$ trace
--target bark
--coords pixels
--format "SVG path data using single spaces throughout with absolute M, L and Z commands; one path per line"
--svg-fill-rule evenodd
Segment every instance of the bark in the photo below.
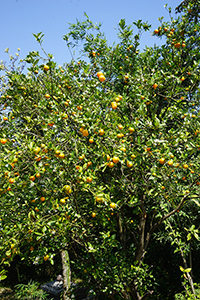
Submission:
M 137 261 L 140 265 L 143 254 L 144 250 L 145 232 L 146 218 L 146 213 L 142 214 L 140 221 L 139 230 L 139 241 L 137 247 L 135 261 Z
M 62 262 L 63 276 L 63 300 L 67 300 L 69 299 L 67 295 L 67 291 L 69 290 L 70 286 L 71 277 L 70 266 L 69 255 L 67 250 L 62 250 L 61 253 Z
M 122 225 L 122 221 L 120 216 L 119 215 L 118 213 L 117 216 L 118 222 L 119 232 L 120 242 L 123 248 L 124 255 L 126 255 L 126 241 L 125 234 L 125 230 Z

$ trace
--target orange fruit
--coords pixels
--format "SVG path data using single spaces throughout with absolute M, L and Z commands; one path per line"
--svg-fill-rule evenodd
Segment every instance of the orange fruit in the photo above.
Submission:
M 170 166 L 174 165 L 173 164 L 173 160 L 169 160 L 167 164 Z
M 183 82 L 185 79 L 185 77 L 183 75 L 180 80 Z
M 107 154 L 106 157 L 108 162 L 110 159 L 110 155 Z
M 159 32 L 158 28 L 157 30 L 156 28 L 154 31 L 155 34 L 158 34 Z
M 116 109 L 118 105 L 117 102 L 116 103 L 115 101 L 111 103 L 111 105 L 112 109 Z
M 90 167 L 92 164 L 92 162 L 90 161 L 88 162 L 87 163 L 87 167 Z
M 135 130 L 133 127 L 129 127 L 129 133 L 132 134 Z
M 88 183 L 92 182 L 93 178 L 92 180 L 92 177 L 87 177 L 86 180 Z
M 93 138 L 90 138 L 89 141 L 91 143 L 95 142 L 94 141 Z
M 9 181 L 10 184 L 12 184 L 16 181 L 15 180 L 14 178 L 10 178 Z
M 120 133 L 118 134 L 117 135 L 118 138 L 123 138 L 124 136 L 124 134 L 122 133 Z
M 117 205 L 113 202 L 110 203 L 110 208 L 114 209 L 116 206 Z
M 133 163 L 129 161 L 126 162 L 128 168 L 131 168 L 133 165 Z
M 104 75 L 101 75 L 98 77 L 100 82 L 104 82 L 106 79 Z
M 7 117 L 3 117 L 3 120 L 6 121 L 9 119 Z
M 187 163 L 186 165 L 185 163 L 183 166 L 184 169 L 187 169 L 188 167 Z
M 98 73 L 97 71 L 97 77 L 99 78 L 100 75 L 103 75 L 103 73 L 99 71 Z
M 71 194 L 72 190 L 70 186 L 69 185 L 65 185 L 64 188 L 65 193 L 67 194 Z
M 43 259 L 46 261 L 49 259 L 49 255 L 45 255 Z
M 109 169 L 110 168 L 113 168 L 114 166 L 114 164 L 111 160 L 108 164 Z
M 122 124 L 118 124 L 118 127 L 121 131 L 123 128 Z
M 41 177 L 41 175 L 42 174 L 38 173 L 36 175 L 37 178 Z
M 60 153 L 58 156 L 59 158 L 64 159 L 65 157 L 64 153 Z
M 35 180 L 35 176 L 30 176 L 30 180 L 33 181 Z
M 78 106 L 77 107 L 78 110 L 82 110 L 82 105 L 80 105 Z
M 158 86 L 158 84 L 154 83 L 153 86 L 153 87 L 155 90 Z
M 165 162 L 165 158 L 162 158 L 158 161 L 162 164 L 166 163 Z
M 44 71 L 48 71 L 49 70 L 49 66 L 48 65 L 44 65 L 43 67 Z
M 115 156 L 112 158 L 112 160 L 114 163 L 118 163 L 119 161 L 119 157 Z
M 86 137 L 89 135 L 87 128 L 86 130 L 85 128 L 82 132 L 83 136 Z
M 59 200 L 61 201 L 60 202 L 61 204 L 65 204 L 65 202 L 66 202 L 64 198 Z
M 92 212 L 92 216 L 93 218 L 96 217 L 96 213 L 94 212 Z
M 181 45 L 180 42 L 178 42 L 174 45 L 175 47 L 176 48 L 180 48 Z
M 43 203 L 45 201 L 45 197 L 41 197 L 40 199 Z
M 33 149 L 33 151 L 36 155 L 37 154 L 40 152 L 40 148 L 38 147 L 37 147 Z
M 100 136 L 104 135 L 105 132 L 104 129 L 100 129 L 99 131 L 99 135 L 102 135 Z
M 48 99 L 50 98 L 50 95 L 49 94 L 45 94 L 45 98 Z
M 1 144 L 6 144 L 7 140 L 8 139 L 3 138 L 0 140 Z

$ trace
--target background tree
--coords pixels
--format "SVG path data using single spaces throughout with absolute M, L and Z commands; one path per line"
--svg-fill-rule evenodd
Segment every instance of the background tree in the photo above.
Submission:
M 146 255 L 151 249 L 150 241 L 152 237 L 162 240 L 167 232 L 173 232 L 177 240 L 177 231 L 181 232 L 179 239 L 185 245 L 183 234 L 184 229 L 179 225 L 187 219 L 187 230 L 198 230 L 199 214 L 199 152 L 200 148 L 199 133 L 199 22 L 188 22 L 194 5 L 191 1 L 189 7 L 182 7 L 182 15 L 167 22 L 160 19 L 162 25 L 152 33 L 166 40 L 161 47 L 148 47 L 142 52 L 138 51 L 139 40 L 143 31 L 150 30 L 150 25 L 141 21 L 134 22 L 137 32 L 133 36 L 133 29 L 122 20 L 119 24 L 119 43 L 114 46 L 109 46 L 100 25 L 93 24 L 86 14 L 86 21 L 71 24 L 68 35 L 63 36 L 70 49 L 82 41 L 83 56 L 60 67 L 52 59 L 52 54 L 46 54 L 43 59 L 38 52 L 31 51 L 25 60 L 28 64 L 28 75 L 12 64 L 11 69 L 4 67 L 5 77 L 1 77 L 2 87 L 1 105 L 3 117 L 1 123 L 0 203 L 1 211 L 1 262 L 8 263 L 17 253 L 23 259 L 37 263 L 48 260 L 53 263 L 55 256 L 64 250 L 68 250 L 74 270 L 81 279 L 106 297 L 124 299 L 146 299 L 153 293 L 154 285 L 153 270 L 147 262 Z M 194 293 L 192 277 L 187 269 L 186 275 Z M 34 36 L 42 47 L 43 33 Z

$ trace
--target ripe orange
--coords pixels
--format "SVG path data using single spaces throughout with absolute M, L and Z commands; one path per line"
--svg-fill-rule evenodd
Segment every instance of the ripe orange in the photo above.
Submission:
M 10 178 L 9 181 L 10 184 L 12 184 L 16 181 L 15 180 L 14 178 Z
M 187 169 L 188 167 L 187 163 L 186 165 L 185 163 L 183 166 L 184 169 Z
M 108 164 L 109 169 L 110 168 L 113 168 L 114 166 L 114 164 L 111 160 Z
M 135 130 L 133 127 L 129 127 L 129 133 L 132 134 Z
M 101 75 L 103 75 L 103 73 L 99 71 L 100 72 L 96 72 L 98 73 L 96 74 L 99 79 L 100 74 Z
M 3 117 L 3 120 L 6 121 L 9 119 L 7 117 Z
M 35 176 L 30 176 L 30 180 L 33 181 L 35 180 Z
M 172 166 L 173 164 L 173 160 L 169 160 L 168 163 L 169 166 Z
M 65 193 L 67 194 L 71 194 L 72 190 L 70 186 L 69 185 L 65 185 L 64 188 Z
M 92 212 L 92 216 L 93 218 L 96 217 L 96 213 L 94 212 Z
M 118 163 L 119 161 L 119 157 L 115 156 L 112 158 L 112 160 L 114 163 Z
M 183 82 L 185 79 L 185 77 L 183 75 L 180 80 Z
M 153 87 L 155 90 L 158 86 L 158 84 L 154 83 L 153 86 Z
M 167 26 L 166 28 L 165 26 L 164 31 L 167 32 L 168 30 Z
M 104 82 L 106 79 L 104 75 L 101 75 L 98 77 L 100 82 Z
M 118 127 L 121 131 L 123 128 L 122 124 L 118 124 Z
M 124 136 L 124 134 L 122 133 L 120 133 L 118 134 L 117 135 L 118 138 L 123 138 Z
M 154 31 L 155 34 L 158 34 L 159 32 L 158 28 L 157 30 L 156 28 Z
M 48 71 L 49 70 L 49 66 L 48 65 L 44 65 L 43 67 L 44 71 Z
M 40 152 L 40 148 L 39 147 L 36 147 L 36 149 L 35 147 L 33 151 L 36 155 L 37 154 Z
M 92 162 L 90 161 L 88 162 L 87 163 L 87 167 L 90 167 L 92 164 Z
M 83 160 L 85 156 L 84 155 L 80 155 L 82 156 L 79 156 L 79 160 Z
M 36 175 L 37 178 L 40 178 L 41 176 L 40 172 L 39 174 L 38 172 Z
M 3 138 L 0 140 L 1 144 L 6 144 L 7 140 L 8 139 Z
M 116 203 L 112 202 L 110 204 L 110 208 L 114 209 L 116 207 Z
M 99 131 L 99 135 L 102 135 L 100 136 L 104 135 L 105 132 L 104 129 L 100 129 Z
M 116 103 L 115 101 L 111 103 L 111 105 L 112 109 L 116 109 L 118 105 L 117 102 Z
M 40 199 L 43 203 L 45 201 L 45 197 L 41 197 Z
M 87 177 L 86 180 L 88 183 L 92 182 L 93 178 L 92 180 L 92 177 Z
M 126 162 L 127 166 L 127 167 L 131 168 L 133 165 L 133 163 L 129 161 Z
M 158 161 L 162 164 L 166 163 L 165 162 L 165 158 L 162 158 Z
M 64 198 L 59 200 L 61 201 L 60 202 L 61 204 L 65 204 L 65 202 L 66 202 Z
M 85 129 L 82 131 L 82 135 L 85 137 L 87 137 L 89 134 L 87 129 Z
M 178 42 L 174 45 L 175 47 L 176 48 L 180 48 L 181 45 L 180 42 Z
M 45 98 L 48 99 L 50 98 L 50 95 L 49 94 L 45 94 Z
M 90 138 L 89 141 L 91 143 L 95 142 L 94 141 L 93 138 Z
M 78 105 L 80 106 L 77 106 L 77 109 L 81 111 L 82 109 L 82 105 Z
M 49 255 L 45 255 L 43 259 L 46 261 L 49 259 Z
M 110 159 L 110 155 L 107 154 L 106 157 L 108 162 Z
M 65 157 L 64 153 L 60 153 L 58 156 L 59 158 L 64 159 Z

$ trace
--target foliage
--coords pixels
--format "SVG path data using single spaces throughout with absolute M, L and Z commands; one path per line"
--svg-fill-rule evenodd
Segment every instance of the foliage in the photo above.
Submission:
M 38 287 L 38 283 L 36 282 L 31 281 L 27 283 L 29 284 L 19 284 L 15 286 L 16 291 L 15 294 L 16 299 L 26 300 L 30 299 L 31 300 L 37 299 L 41 300 L 43 299 L 47 299 L 47 295 L 43 290 L 39 290 Z
M 119 41 L 117 45 L 110 46 L 101 30 L 101 24 L 97 25 L 92 23 L 87 15 L 85 21 L 70 25 L 69 32 L 63 37 L 70 49 L 82 42 L 81 57 L 76 61 L 72 55 L 72 62 L 59 66 L 53 61 L 53 54 L 47 54 L 42 46 L 43 33 L 34 35 L 44 53 L 45 59 L 36 51 L 29 52 L 25 60 L 28 66 L 28 74 L 24 73 L 24 61 L 17 67 L 17 58 L 11 56 L 11 67 L 1 66 L 6 75 L 1 77 L 1 103 L 0 170 L 1 248 L 1 262 L 8 263 L 16 255 L 20 255 L 22 260 L 36 264 L 44 260 L 54 263 L 54 258 L 63 249 L 69 249 L 73 271 L 97 292 L 102 291 L 105 295 L 127 299 L 144 299 L 153 293 L 155 279 L 152 274 L 152 270 L 145 260 L 146 253 L 151 246 L 150 241 L 153 234 L 161 241 L 165 239 L 180 241 L 182 258 L 186 261 L 188 256 L 189 235 L 198 237 L 200 168 L 199 160 L 200 142 L 199 83 L 199 22 L 188 22 L 193 6 L 191 1 L 190 8 L 182 6 L 181 10 L 182 14 L 166 23 L 160 18 L 161 26 L 152 33 L 165 41 L 162 46 L 146 47 L 143 52 L 138 51 L 139 41 L 143 32 L 150 30 L 150 25 L 139 20 L 133 23 L 136 33 L 123 19 L 119 22 L 118 33 Z M 165 224 L 165 230 L 157 230 Z M 190 271 L 186 271 L 186 276 L 190 277 Z

